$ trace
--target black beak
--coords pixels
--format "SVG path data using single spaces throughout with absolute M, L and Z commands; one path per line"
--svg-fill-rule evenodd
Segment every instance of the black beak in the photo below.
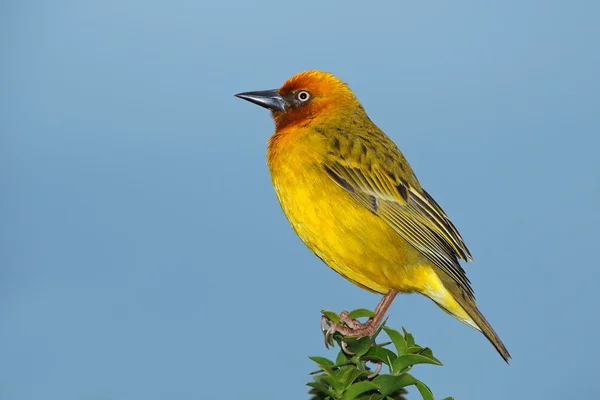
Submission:
M 277 90 L 267 90 L 263 91 L 246 92 L 237 94 L 235 96 L 243 99 L 268 109 L 273 110 L 281 111 L 285 111 L 285 107 L 289 105 L 288 104 L 285 99 L 283 99 Z

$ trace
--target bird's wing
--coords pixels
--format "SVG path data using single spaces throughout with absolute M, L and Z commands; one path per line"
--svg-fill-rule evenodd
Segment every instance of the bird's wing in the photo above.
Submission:
M 360 157 L 352 151 L 341 156 L 330 153 L 323 165 L 324 170 L 333 181 L 349 193 L 356 201 L 381 218 L 408 242 L 438 267 L 449 275 L 473 298 L 473 291 L 463 269 L 456 258 L 472 262 L 471 255 L 458 231 L 434 199 L 416 183 L 412 185 L 401 178 L 407 165 L 398 149 L 387 150 L 384 146 L 375 147 L 371 146 L 368 151 L 372 154 L 363 154 L 367 157 Z M 385 164 L 377 163 L 373 160 L 388 160 Z M 365 159 L 372 161 L 365 163 Z

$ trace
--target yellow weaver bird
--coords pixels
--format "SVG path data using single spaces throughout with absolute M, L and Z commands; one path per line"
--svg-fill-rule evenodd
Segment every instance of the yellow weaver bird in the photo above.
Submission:
M 409 164 L 394 142 L 372 122 L 349 87 L 330 73 L 313 70 L 300 73 L 287 80 L 280 89 L 241 93 L 236 96 L 271 110 L 276 129 L 268 143 L 267 157 L 274 187 L 281 206 L 294 230 L 310 250 L 337 272 L 360 287 L 384 295 L 372 318 L 365 323 L 350 319 L 346 311 L 340 314 L 340 324 L 331 324 L 326 336 L 338 332 L 345 336 L 363 337 L 372 335 L 378 327 L 391 303 L 398 293 L 418 292 L 428 297 L 452 316 L 483 333 L 507 363 L 510 355 L 503 343 L 478 309 L 470 283 L 458 260 L 473 261 L 460 234 L 441 208 L 421 186 Z

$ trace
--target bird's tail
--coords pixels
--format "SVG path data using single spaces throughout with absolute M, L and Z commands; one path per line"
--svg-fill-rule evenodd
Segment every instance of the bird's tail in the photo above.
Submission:
M 439 296 L 431 297 L 443 310 L 470 326 L 482 332 L 495 348 L 504 360 L 508 363 L 511 357 L 507 349 L 490 324 L 478 309 L 474 299 L 466 293 L 450 278 L 444 279 L 444 277 L 440 277 L 449 296 Z
M 473 299 L 469 298 L 464 299 L 460 296 L 462 298 L 456 299 L 457 301 L 466 312 L 475 324 L 477 329 L 481 331 L 491 343 L 504 360 L 508 363 L 511 358 L 510 354 L 505 346 L 490 324 L 478 309 Z

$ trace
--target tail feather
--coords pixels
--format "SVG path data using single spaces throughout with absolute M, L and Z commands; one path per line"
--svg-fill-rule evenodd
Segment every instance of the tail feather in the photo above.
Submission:
M 430 292 L 429 295 L 442 309 L 463 322 L 482 332 L 495 348 L 502 358 L 508 363 L 511 358 L 510 354 L 505 346 L 490 324 L 478 309 L 474 298 L 460 288 L 451 277 L 439 274 L 444 289 L 445 295 L 432 296 Z
M 508 363 L 511 358 L 511 356 L 507 349 L 497 334 L 489 323 L 478 309 L 473 299 L 465 298 L 462 296 L 456 299 L 461 306 L 466 312 L 477 327 L 486 337 L 491 343 L 504 360 Z

